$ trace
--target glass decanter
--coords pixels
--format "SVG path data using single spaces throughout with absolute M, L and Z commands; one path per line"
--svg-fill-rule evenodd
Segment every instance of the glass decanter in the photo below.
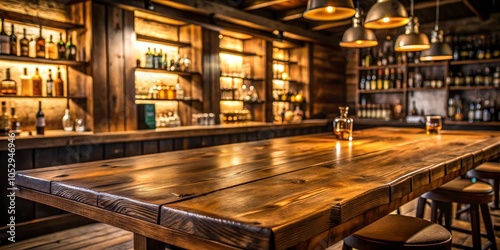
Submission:
M 333 122 L 333 131 L 336 136 L 338 140 L 352 140 L 353 126 L 353 119 L 348 117 L 348 112 L 349 108 L 347 107 L 339 107 L 340 113 L 340 117 L 336 117 Z

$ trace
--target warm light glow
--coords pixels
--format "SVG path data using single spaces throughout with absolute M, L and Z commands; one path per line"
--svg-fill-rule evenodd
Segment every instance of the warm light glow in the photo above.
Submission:
M 439 56 L 430 56 L 420 57 L 420 60 L 423 61 L 430 61 L 447 60 L 451 60 L 452 58 L 452 56 L 450 55 L 441 55 Z
M 390 19 L 389 17 L 384 17 L 383 19 L 382 17 L 382 22 L 387 23 L 391 20 Z
M 325 8 L 327 13 L 333 13 L 335 10 L 335 8 L 331 6 L 328 6 Z
M 430 48 L 430 45 L 425 45 L 421 44 L 423 45 L 410 45 L 398 47 L 395 48 L 395 51 L 401 52 L 405 52 L 420 51 L 425 50 Z
M 356 42 L 356 44 L 363 44 L 363 41 L 362 40 L 358 40 L 354 42 Z
M 373 47 L 378 45 L 378 43 L 377 41 L 367 40 L 355 40 L 357 41 L 347 42 L 339 42 L 340 46 L 348 48 L 364 48 Z

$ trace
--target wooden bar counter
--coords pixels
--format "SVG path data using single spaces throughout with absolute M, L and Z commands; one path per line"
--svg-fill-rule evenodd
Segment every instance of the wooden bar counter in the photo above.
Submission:
M 403 204 L 457 177 L 483 162 L 500 156 L 500 132 L 443 131 L 438 135 L 427 135 L 423 129 L 405 128 L 375 128 L 355 132 L 353 141 L 337 141 L 330 133 L 281 138 L 140 156 L 20 171 L 16 178 L 17 196 L 52 206 L 134 232 L 136 249 L 162 249 L 159 241 L 190 249 L 312 249 L 325 248 L 366 225 L 384 216 Z

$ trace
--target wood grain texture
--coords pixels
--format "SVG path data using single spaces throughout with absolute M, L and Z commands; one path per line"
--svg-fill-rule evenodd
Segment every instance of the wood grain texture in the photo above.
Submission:
M 353 141 L 337 141 L 329 134 L 309 135 L 216 146 L 207 148 L 179 151 L 46 168 L 20 171 L 18 177 L 23 186 L 37 190 L 42 184 L 49 188 L 48 196 L 73 212 L 67 202 L 105 211 L 106 218 L 95 217 L 96 221 L 109 220 L 114 216 L 128 218 L 148 224 L 153 224 L 167 231 L 171 230 L 184 235 L 236 248 L 249 249 L 283 249 L 309 241 L 308 246 L 312 244 L 327 245 L 331 238 L 345 237 L 354 230 L 376 220 L 401 205 L 436 187 L 459 176 L 479 162 L 497 158 L 500 146 L 500 133 L 488 132 L 443 131 L 437 136 L 426 135 L 424 129 L 409 129 L 378 128 L 355 132 Z M 152 238 L 162 232 L 140 233 L 137 228 L 131 231 Z M 184 140 L 180 145 L 202 143 L 201 139 L 194 141 Z M 200 243 L 184 242 L 191 248 L 198 248 Z M 160 239 L 170 244 L 172 239 L 164 237 Z M 481 155 L 480 161 L 474 160 L 474 155 Z

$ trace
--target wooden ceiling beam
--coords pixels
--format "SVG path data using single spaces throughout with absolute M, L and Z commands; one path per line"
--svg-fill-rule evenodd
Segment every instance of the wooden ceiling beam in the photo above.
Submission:
M 285 11 L 281 11 L 276 14 L 276 19 L 278 20 L 285 21 L 289 21 L 302 18 L 304 11 L 305 13 L 306 8 L 304 7 L 299 7 L 301 8 L 290 9 Z
M 352 21 L 351 19 L 344 19 L 346 20 L 342 20 L 334 22 L 325 23 L 314 26 L 311 29 L 315 31 L 325 30 L 326 29 L 339 27 L 349 25 L 353 22 Z
M 284 2 L 290 1 L 288 0 L 254 0 L 252 1 L 244 7 L 244 10 L 248 11 L 267 7 Z
M 490 12 L 489 12 L 487 7 L 485 6 L 484 5 L 483 1 L 477 1 L 463 0 L 463 2 L 467 7 L 470 11 L 480 18 L 480 20 L 486 20 L 489 18 Z
M 325 35 L 320 33 L 305 29 L 278 21 L 269 19 L 222 4 L 216 2 L 203 0 L 157 0 L 153 2 L 163 5 L 199 13 L 203 13 L 207 15 L 214 15 L 222 20 L 227 20 L 231 22 L 237 21 L 237 24 L 246 25 L 249 27 L 273 32 L 276 30 L 294 34 L 294 39 L 325 44 L 325 41 L 330 41 L 330 36 Z

